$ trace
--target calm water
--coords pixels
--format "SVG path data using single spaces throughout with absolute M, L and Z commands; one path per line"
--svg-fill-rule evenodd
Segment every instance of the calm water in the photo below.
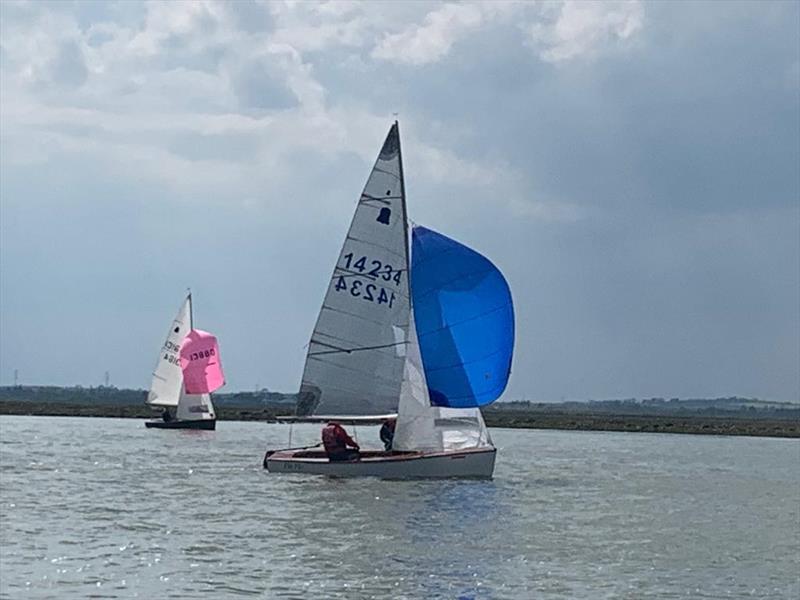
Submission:
M 346 480 L 268 474 L 260 467 L 264 449 L 287 444 L 288 425 L 222 422 L 216 432 L 154 431 L 135 420 L 2 416 L 0 420 L 0 598 L 173 598 L 257 596 L 272 598 L 799 598 L 800 590 L 800 443 L 791 440 L 639 434 L 493 430 L 500 451 L 494 481 L 386 482 L 372 479 Z M 295 427 L 293 442 L 316 441 L 317 426 Z M 362 445 L 378 432 L 359 429 Z

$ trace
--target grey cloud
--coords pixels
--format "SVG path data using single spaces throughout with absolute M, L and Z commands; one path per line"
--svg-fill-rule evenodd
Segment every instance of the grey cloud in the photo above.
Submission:
M 286 85 L 283 80 L 283 75 L 277 67 L 271 63 L 268 57 L 247 61 L 235 74 L 233 80 L 233 87 L 242 107 L 247 110 L 254 110 L 259 111 L 288 109 L 298 105 L 298 99 Z
M 60 44 L 56 57 L 47 64 L 45 79 L 40 79 L 39 84 L 46 85 L 51 82 L 63 87 L 78 87 L 86 82 L 89 73 L 82 50 L 75 41 L 67 41 Z
M 546 64 L 525 43 L 525 30 L 494 22 L 460 40 L 440 62 L 419 68 L 374 62 L 363 48 L 360 61 L 344 46 L 304 55 L 332 108 L 322 120 L 352 119 L 348 127 L 374 123 L 375 116 L 400 111 L 410 216 L 487 254 L 506 274 L 515 297 L 518 328 L 516 359 L 507 398 L 745 395 L 794 401 L 800 396 L 800 284 L 798 87 L 797 3 L 711 4 L 647 3 L 642 29 L 628 46 L 612 48 L 592 59 Z M 97 368 L 91 348 L 70 354 L 70 365 L 46 366 L 25 347 L 58 346 L 47 331 L 70 327 L 100 338 L 122 314 L 135 325 L 136 348 L 159 342 L 162 327 L 186 285 L 201 286 L 203 320 L 223 339 L 233 389 L 259 383 L 274 389 L 297 389 L 303 349 L 369 164 L 355 155 L 343 124 L 340 151 L 292 153 L 290 141 L 276 135 L 280 157 L 246 186 L 222 185 L 196 197 L 178 197 L 137 177 L 99 173 L 80 156 L 55 156 L 46 165 L 18 167 L 5 161 L 2 178 L 3 356 L 19 356 L 21 370 L 39 368 L 43 379 L 58 369 L 59 382 L 86 381 L 87 369 Z M 194 61 L 192 68 L 231 68 L 234 89 L 244 113 L 290 110 L 298 105 L 278 64 L 248 56 L 204 54 L 174 40 L 167 60 Z M 207 134 L 153 135 L 174 153 L 192 160 L 248 161 L 255 141 L 245 135 Z M 508 164 L 511 175 L 484 185 L 426 177 L 417 142 L 431 145 L 482 165 Z M 575 220 L 545 221 L 515 209 L 515 203 L 560 202 L 577 208 Z M 65 317 L 43 329 L 37 299 L 60 294 Z M 107 367 L 130 382 L 144 384 L 151 365 L 145 355 L 135 368 L 121 362 Z M 213 252 L 200 247 L 202 267 L 178 260 L 194 235 L 214 239 Z M 202 97 L 164 99 L 186 111 L 206 111 Z M 80 237 L 91 226 L 109 255 L 95 261 L 98 240 Z M 147 306 L 128 295 L 132 278 L 140 282 Z M 51 241 L 63 250 L 53 259 L 45 250 Z M 86 303 L 82 289 L 89 289 L 98 302 Z M 177 232 L 170 225 L 179 218 L 186 227 Z M 384 131 L 375 132 L 376 151 Z M 255 349 L 253 339 L 270 341 Z
M 243 134 L 218 134 L 184 133 L 172 137 L 168 144 L 169 150 L 178 155 L 193 160 L 218 160 L 236 162 L 249 162 L 257 158 L 258 141 L 254 136 Z
M 259 3 L 252 0 L 242 0 L 235 2 L 231 2 L 226 5 L 226 9 L 231 12 L 234 17 L 236 23 L 241 30 L 250 33 L 264 33 L 269 31 L 273 27 L 274 22 L 266 3 Z
M 729 16 L 715 4 L 684 5 L 682 10 L 659 3 L 647 5 L 646 27 L 638 34 L 636 46 L 604 54 L 603 59 L 548 65 L 520 49 L 523 34 L 498 27 L 485 29 L 471 37 L 469 44 L 439 63 L 423 68 L 374 69 L 366 74 L 329 71 L 323 82 L 342 92 L 360 79 L 370 79 L 370 92 L 365 100 L 374 110 L 410 112 L 423 120 L 451 121 L 454 131 L 472 131 L 475 143 L 460 146 L 459 152 L 480 161 L 501 156 L 524 175 L 529 187 L 546 196 L 610 209 L 646 203 L 695 211 L 743 208 L 755 203 L 790 206 L 799 195 L 795 164 L 800 163 L 798 90 L 786 84 L 786 74 L 797 61 L 798 4 L 784 3 L 763 12 L 758 4 Z M 707 22 L 715 17 L 724 21 L 724 27 L 709 27 Z M 401 85 L 404 77 L 413 78 L 413 85 Z

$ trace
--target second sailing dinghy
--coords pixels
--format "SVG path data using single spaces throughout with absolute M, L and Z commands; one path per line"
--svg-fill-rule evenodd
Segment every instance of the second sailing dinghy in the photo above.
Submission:
M 396 415 L 395 433 L 389 451 L 362 451 L 356 460 L 330 461 L 324 451 L 304 448 L 267 451 L 263 465 L 271 472 L 296 472 L 341 476 L 374 476 L 390 478 L 442 477 L 492 477 L 496 452 L 478 407 L 496 400 L 505 388 L 510 372 L 514 333 L 513 309 L 509 289 L 501 273 L 482 255 L 429 229 L 414 228 L 412 264 L 410 271 L 408 223 L 398 126 L 393 124 L 361 196 L 332 277 L 308 349 L 298 404 L 299 421 L 379 424 Z
M 209 394 L 224 385 L 217 340 L 213 335 L 193 328 L 192 307 L 192 297 L 189 293 L 174 319 L 162 348 L 156 367 L 147 401 L 150 406 L 163 409 L 162 419 L 145 422 L 146 427 L 165 429 L 193 429 L 214 430 L 216 422 L 215 410 Z

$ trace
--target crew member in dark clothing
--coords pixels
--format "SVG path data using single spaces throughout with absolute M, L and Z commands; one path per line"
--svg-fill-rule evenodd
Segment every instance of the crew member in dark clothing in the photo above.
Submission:
M 342 461 L 357 460 L 360 455 L 360 447 L 347 433 L 342 426 L 335 422 L 330 422 L 322 429 L 322 440 L 327 455 L 330 461 Z
M 169 422 L 173 420 L 173 418 L 169 410 L 169 408 L 164 408 L 164 410 L 162 414 L 162 418 L 164 422 Z
M 396 424 L 396 418 L 389 418 L 382 425 L 379 434 L 381 440 L 384 444 L 385 450 L 387 451 L 391 450 Z

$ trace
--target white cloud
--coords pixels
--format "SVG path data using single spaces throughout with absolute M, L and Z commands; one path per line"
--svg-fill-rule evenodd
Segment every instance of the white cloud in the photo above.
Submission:
M 412 141 L 414 148 L 414 157 L 405 161 L 417 167 L 417 172 L 424 175 L 434 182 L 440 183 L 453 182 L 464 184 L 486 186 L 497 183 L 507 172 L 507 168 L 499 165 L 489 165 L 464 159 L 458 156 L 451 151 L 420 141 Z
M 368 4 L 355 2 L 305 3 L 265 3 L 251 7 L 263 18 L 257 27 L 248 27 L 233 5 L 205 0 L 198 2 L 149 2 L 136 12 L 100 13 L 82 24 L 68 11 L 49 11 L 36 5 L 23 5 L 26 18 L 3 18 L 2 133 L 4 147 L 16 149 L 6 160 L 6 166 L 73 155 L 188 194 L 214 189 L 248 197 L 264 197 L 257 187 L 303 177 L 304 165 L 297 164 L 297 156 L 336 158 L 354 154 L 370 164 L 390 118 L 370 101 L 370 90 L 357 88 L 332 96 L 323 83 L 325 61 L 336 60 L 340 69 L 356 63 L 367 78 L 377 61 L 421 65 L 441 60 L 476 30 L 497 24 L 513 28 L 524 22 L 549 18 L 549 37 L 539 37 L 544 60 L 560 59 L 591 51 L 606 36 L 629 37 L 637 28 L 636 12 L 626 8 L 581 7 L 566 2 L 553 18 L 532 4 L 497 2 Z M 506 165 L 480 158 L 466 159 L 452 143 L 423 124 L 404 129 L 404 142 L 415 151 L 408 159 L 418 178 L 435 184 L 495 188 L 514 176 Z M 532 218 L 570 218 L 552 208 L 521 211 Z
M 629 39 L 643 27 L 643 7 L 639 0 L 619 2 L 602 2 L 591 0 L 566 0 L 558 3 L 511 2 L 489 1 L 447 3 L 427 12 L 422 20 L 404 26 L 400 31 L 384 34 L 371 53 L 373 58 L 390 62 L 419 66 L 435 63 L 446 57 L 457 43 L 482 28 L 498 24 L 508 24 L 513 17 L 517 26 L 528 34 L 530 44 L 536 51 L 542 61 L 555 63 L 577 58 L 593 56 L 608 46 Z
M 136 53 L 147 55 L 154 55 L 163 50 L 164 46 L 171 41 L 183 37 L 197 45 L 203 43 L 197 34 L 201 32 L 206 36 L 213 35 L 222 25 L 225 18 L 224 5 L 207 0 L 179 0 L 170 2 L 151 2 L 147 4 L 147 12 L 144 25 L 130 42 L 129 49 Z
M 470 32 L 475 30 L 493 19 L 516 9 L 519 5 L 502 2 L 480 2 L 468 3 L 448 3 L 428 13 L 421 24 L 413 24 L 399 32 L 385 35 L 372 52 L 372 57 L 392 62 L 414 65 L 422 65 L 437 62 L 449 53 L 453 45 Z
M 529 33 L 531 45 L 538 50 L 540 58 L 547 62 L 556 63 L 576 58 L 593 56 L 609 45 L 626 41 L 641 29 L 643 24 L 643 5 L 637 0 L 622 2 L 602 2 L 587 0 L 568 0 L 559 6 L 555 22 L 535 22 L 524 27 Z

